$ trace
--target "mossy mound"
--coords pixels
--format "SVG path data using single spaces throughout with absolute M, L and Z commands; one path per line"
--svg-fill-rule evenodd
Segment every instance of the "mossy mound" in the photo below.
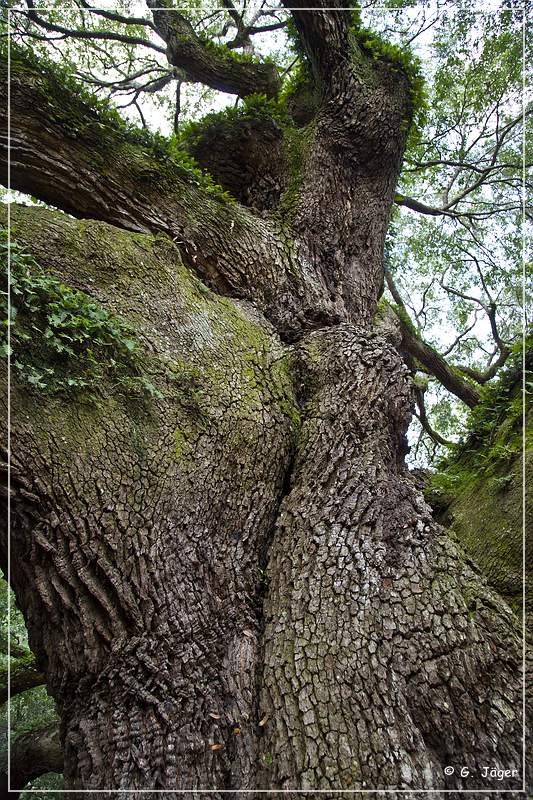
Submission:
M 525 526 L 526 613 L 533 613 L 533 586 L 531 579 L 533 555 L 531 551 L 533 508 L 532 476 L 533 458 L 533 415 L 528 392 L 524 395 L 522 381 L 522 353 L 517 351 L 511 358 L 508 366 L 499 380 L 484 390 L 484 399 L 471 415 L 469 434 L 453 454 L 432 477 L 426 492 L 438 520 L 454 532 L 467 552 L 477 563 L 489 581 L 508 601 L 518 614 L 522 611 L 524 512 Z M 529 341 L 525 361 L 527 371 L 533 367 L 533 349 Z M 525 407 L 525 431 L 523 424 L 524 401 Z M 524 499 L 523 485 L 524 474 L 526 482 Z

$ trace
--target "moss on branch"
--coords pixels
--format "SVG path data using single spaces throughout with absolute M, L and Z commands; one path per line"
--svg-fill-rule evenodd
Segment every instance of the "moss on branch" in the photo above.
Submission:
M 11 660 L 9 671 L 9 686 L 8 683 L 8 670 L 7 663 L 0 668 L 0 703 L 4 703 L 8 700 L 8 696 L 12 697 L 27 690 L 41 685 L 45 682 L 45 678 L 42 672 L 37 666 L 35 656 L 29 652 L 25 655 Z
M 352 17 L 353 21 L 350 30 L 352 45 L 361 53 L 372 62 L 379 61 L 390 64 L 395 71 L 402 71 L 407 77 L 409 82 L 410 110 L 410 119 L 405 121 L 410 130 L 410 137 L 411 141 L 419 136 L 427 120 L 428 104 L 427 90 L 420 60 L 409 47 L 397 45 L 387 41 L 371 30 L 361 26 L 361 19 L 359 10 L 353 10 Z
M 167 171 L 171 175 L 178 175 L 189 183 L 199 186 L 226 201 L 231 201 L 232 197 L 213 181 L 210 175 L 201 169 L 192 156 L 181 145 L 176 137 L 167 138 L 127 122 L 109 102 L 100 99 L 81 85 L 74 77 L 73 68 L 67 61 L 58 64 L 43 56 L 38 57 L 29 49 L 12 43 L 11 48 L 11 71 L 12 79 L 19 73 L 34 73 L 41 79 L 33 84 L 33 89 L 42 95 L 42 101 L 53 113 L 54 120 L 60 124 L 64 132 L 72 138 L 81 138 L 94 143 L 96 161 L 99 153 L 104 153 L 103 164 L 110 150 L 115 150 L 121 145 L 126 152 L 128 145 L 134 146 L 130 149 L 138 158 L 141 147 L 148 164 L 151 159 L 157 160 L 157 174 Z M 4 41 L 0 45 L 0 58 L 7 59 L 6 45 Z M 65 91 L 69 96 L 69 102 L 65 104 Z

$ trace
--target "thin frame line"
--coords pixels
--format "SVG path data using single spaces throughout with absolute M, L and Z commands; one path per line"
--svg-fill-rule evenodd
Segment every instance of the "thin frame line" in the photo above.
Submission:
M 525 132 L 526 128 L 526 67 L 525 46 L 526 18 L 525 6 L 522 10 L 522 124 L 522 226 L 522 302 L 523 306 L 522 321 L 522 446 L 522 521 L 523 529 L 522 552 L 523 583 L 522 588 L 522 640 L 523 662 L 523 689 L 522 693 L 523 733 L 523 792 L 527 793 L 526 778 L 526 633 L 526 487 L 526 317 L 527 313 L 526 298 L 526 140 Z
M 525 139 L 525 107 L 526 69 L 525 46 L 526 14 L 525 5 L 513 11 L 522 13 L 522 180 L 522 394 L 523 398 L 522 409 L 522 564 L 523 579 L 522 594 L 522 647 L 523 669 L 522 702 L 523 729 L 522 734 L 522 789 L 363 789 L 359 790 L 343 789 L 252 789 L 248 790 L 226 789 L 126 789 L 77 790 L 67 789 L 22 789 L 27 792 L 62 793 L 75 791 L 81 793 L 113 793 L 125 791 L 132 793 L 161 793 L 188 794 L 192 792 L 219 793 L 310 793 L 362 794 L 371 793 L 384 794 L 392 792 L 401 793 L 489 793 L 527 793 L 526 778 L 526 627 L 525 619 L 526 605 L 526 537 L 525 533 L 526 517 L 526 373 L 525 368 L 526 316 L 526 250 L 525 227 L 526 196 Z M 7 669 L 8 687 L 7 716 L 8 737 L 8 792 L 12 791 L 11 786 L 11 583 L 11 351 L 11 294 L 11 198 L 7 204 L 7 240 L 8 250 L 7 261 L 8 315 L 7 338 L 8 353 L 7 364 L 7 512 L 8 532 L 7 552 L 8 560 L 7 573 L 8 663 Z M 7 35 L 7 82 L 7 180 L 8 198 L 11 193 L 11 13 L 19 10 L 9 7 L 7 11 L 8 30 Z M 376 11 L 405 11 L 406 7 L 374 6 L 371 10 L 356 6 L 348 7 L 336 7 L 310 8 L 267 6 L 266 11 L 318 11 L 351 11 L 355 10 Z M 165 7 L 150 8 L 151 11 L 190 11 L 192 6 L 169 9 Z M 57 6 L 38 6 L 37 11 L 57 10 Z M 227 7 L 209 7 L 209 11 L 227 11 Z M 91 11 L 110 10 L 108 7 L 92 7 Z M 475 10 L 474 14 L 485 15 L 491 12 Z
M 404 11 L 409 10 L 409 7 L 399 7 L 375 6 L 368 8 L 355 6 L 347 7 L 304 7 L 272 6 L 262 9 L 269 11 L 290 11 L 294 10 L 303 11 L 347 11 L 362 10 L 369 14 L 375 11 Z M 195 5 L 183 7 L 174 7 L 170 9 L 165 7 L 158 7 L 150 8 L 150 11 L 185 11 L 198 10 Z M 40 6 L 35 8 L 35 11 L 56 11 L 58 6 Z M 94 6 L 89 10 L 94 11 L 110 11 L 109 6 L 99 7 Z M 209 11 L 228 11 L 227 7 L 209 7 Z M 486 15 L 494 12 L 474 10 L 468 13 Z M 78 10 L 87 11 L 90 9 L 84 9 L 73 5 L 69 10 Z M 25 9 L 11 9 L 15 13 L 24 13 Z M 516 12 L 525 10 L 520 7 L 513 10 Z
M 7 677 L 8 681 L 8 701 L 7 705 L 8 745 L 7 751 L 8 765 L 8 792 L 11 787 L 11 352 L 10 348 L 11 340 L 11 198 L 7 205 L 7 244 L 8 248 L 7 259 L 8 318 L 7 333 L 8 354 L 7 363 L 7 497 L 8 531 L 7 554 L 8 561 L 7 570 L 7 583 L 8 653 Z M 8 145 L 7 162 L 7 181 L 8 195 L 10 199 L 11 185 L 11 8 L 7 9 L 8 28 L 7 101 L 7 141 Z

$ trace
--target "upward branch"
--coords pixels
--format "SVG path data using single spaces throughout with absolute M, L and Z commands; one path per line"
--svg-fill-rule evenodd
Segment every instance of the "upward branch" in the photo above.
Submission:
M 320 84 L 324 84 L 331 88 L 334 82 L 338 83 L 340 75 L 350 68 L 349 39 L 349 29 L 351 21 L 350 11 L 342 8 L 334 10 L 335 2 L 315 2 L 316 8 L 310 9 L 307 0 L 284 0 L 284 5 L 289 7 L 303 47 L 312 66 L 315 79 Z
M 328 321 L 332 312 L 332 302 L 323 292 L 319 277 L 307 269 L 304 276 L 297 263 L 288 263 L 286 243 L 274 227 L 222 194 L 198 169 L 191 169 L 190 157 L 180 162 L 180 154 L 167 151 L 149 139 L 141 139 L 110 115 L 98 111 L 71 86 L 66 85 L 46 68 L 27 62 L 25 53 L 12 48 L 11 73 L 11 187 L 29 193 L 77 217 L 98 219 L 132 231 L 169 234 L 178 245 L 188 265 L 212 288 L 221 294 L 253 300 L 282 334 L 297 331 L 306 326 L 306 319 Z M 4 132 L 7 127 L 6 109 L 7 65 L 0 58 L 0 124 Z M 7 136 L 3 132 L 0 136 L 0 156 L 7 167 Z
M 239 60 L 226 45 L 216 46 L 199 37 L 190 23 L 186 18 L 171 7 L 163 8 L 167 3 L 160 0 L 147 0 L 148 6 L 152 8 L 155 27 L 167 45 L 167 57 L 170 63 L 182 70 L 190 81 L 200 82 L 215 89 L 243 97 L 255 93 L 262 93 L 270 97 L 275 96 L 281 87 L 281 82 L 274 64 L 257 62 L 251 60 Z

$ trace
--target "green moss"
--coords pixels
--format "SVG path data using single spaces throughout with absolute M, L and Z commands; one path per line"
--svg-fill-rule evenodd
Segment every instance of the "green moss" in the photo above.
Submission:
M 261 121 L 272 120 L 281 125 L 289 124 L 289 119 L 283 100 L 279 98 L 269 99 L 263 94 L 252 94 L 245 98 L 241 106 L 237 107 L 229 107 L 218 112 L 211 112 L 198 121 L 192 121 L 183 126 L 177 141 L 187 147 L 193 147 L 208 135 L 218 134 L 233 131 L 238 124 L 251 120 L 257 120 Z
M 187 439 L 184 432 L 178 428 L 174 433 L 174 448 L 173 453 L 175 460 L 179 460 L 182 458 Z
M 505 474 L 505 469 L 521 453 L 523 444 L 522 424 L 525 401 L 527 412 L 530 404 L 530 393 L 522 394 L 522 377 L 523 351 L 521 342 L 516 345 L 499 377 L 481 388 L 481 401 L 469 414 L 466 434 L 447 457 L 440 463 L 429 490 L 435 503 L 441 495 L 443 502 L 457 491 L 482 477 L 485 481 L 495 478 L 491 485 L 495 488 L 502 485 L 501 479 Z M 526 341 L 525 358 L 526 377 L 533 369 L 533 338 Z M 526 447 L 531 445 L 533 432 L 530 428 L 526 428 Z
M 311 123 L 302 128 L 288 127 L 284 130 L 284 142 L 285 156 L 288 163 L 288 185 L 282 196 L 277 209 L 277 214 L 282 217 L 292 216 L 296 209 L 304 178 L 306 162 L 315 130 L 315 124 Z
M 272 420 L 271 425 L 282 425 L 289 435 L 295 435 L 299 425 L 299 412 L 293 385 L 292 365 L 274 336 L 234 301 L 214 295 L 182 264 L 178 247 L 167 238 L 128 233 L 94 221 L 77 221 L 44 209 L 12 208 L 11 217 L 21 237 L 43 263 L 52 264 L 60 279 L 37 267 L 31 258 L 31 281 L 43 272 L 48 293 L 40 298 L 38 313 L 45 323 L 51 291 L 63 286 L 71 298 L 71 281 L 82 288 L 94 285 L 97 297 L 108 297 L 107 314 L 101 320 L 103 327 L 117 324 L 119 333 L 135 343 L 131 352 L 126 348 L 127 363 L 115 367 L 106 360 L 114 345 L 112 341 L 97 354 L 96 364 L 85 362 L 86 348 L 95 344 L 85 338 L 71 347 L 80 355 L 57 358 L 52 354 L 42 362 L 54 370 L 54 380 L 75 376 L 86 380 L 85 365 L 103 377 L 90 393 L 77 390 L 75 403 L 69 398 L 74 389 L 57 391 L 39 389 L 38 396 L 28 391 L 19 379 L 14 384 L 17 414 L 34 418 L 36 402 L 44 411 L 41 422 L 35 424 L 35 436 L 45 444 L 50 430 L 61 430 L 67 441 L 62 451 L 66 460 L 101 447 L 100 432 L 113 420 L 115 425 L 131 432 L 127 435 L 138 460 L 143 461 L 157 437 L 161 414 L 173 434 L 166 454 L 181 469 L 194 468 L 192 457 L 202 439 L 223 427 L 227 445 L 238 462 L 239 454 L 258 436 L 265 425 L 265 414 Z M 129 390 L 125 390 L 126 379 L 138 376 L 145 366 L 162 397 L 161 401 L 136 403 Z M 83 292 L 74 295 L 80 312 L 101 310 L 99 303 Z M 144 327 L 147 313 L 150 318 L 146 349 L 138 347 L 136 332 Z M 33 343 L 26 356 L 32 364 L 39 364 L 44 355 Z M 16 323 L 31 324 L 34 317 L 22 310 Z M 76 337 L 77 321 L 69 319 Z M 167 326 L 171 309 L 172 325 Z M 117 369 L 121 382 L 117 387 Z
M 410 317 L 408 313 L 404 307 L 390 302 L 390 306 L 395 313 L 401 321 L 406 327 L 414 336 L 418 338 L 419 334 L 417 329 Z
M 252 54 L 241 52 L 233 48 L 229 48 L 226 44 L 216 44 L 209 35 L 200 32 L 199 38 L 204 48 L 219 58 L 228 63 L 247 64 L 274 64 L 273 58 L 267 57 L 260 59 Z M 185 43 L 188 43 L 188 39 L 184 38 Z
M 517 346 L 499 378 L 482 388 L 482 401 L 470 414 L 467 434 L 441 464 L 429 483 L 426 494 L 440 521 L 452 528 L 462 545 L 481 567 L 491 583 L 505 596 L 516 610 L 520 609 L 522 589 L 522 470 L 525 457 L 526 475 L 532 474 L 533 460 L 533 417 L 528 396 L 526 402 L 525 454 L 523 450 L 522 416 L 523 412 L 522 383 L 522 348 Z M 533 368 L 533 353 L 532 342 L 526 342 L 526 370 Z M 533 493 L 526 492 L 526 519 L 533 515 Z M 527 603 L 533 610 L 533 597 L 530 590 Z M 532 560 L 526 556 L 526 566 Z
M 379 60 L 391 64 L 395 70 L 402 71 L 407 77 L 409 81 L 410 109 L 409 118 L 405 120 L 405 124 L 410 130 L 409 135 L 411 142 L 418 138 L 427 120 L 428 106 L 428 97 L 424 79 L 422 73 L 420 60 L 414 55 L 411 49 L 390 43 L 372 31 L 361 27 L 360 12 L 354 11 L 350 32 L 356 60 L 360 62 L 358 55 L 360 53 L 371 61 Z

